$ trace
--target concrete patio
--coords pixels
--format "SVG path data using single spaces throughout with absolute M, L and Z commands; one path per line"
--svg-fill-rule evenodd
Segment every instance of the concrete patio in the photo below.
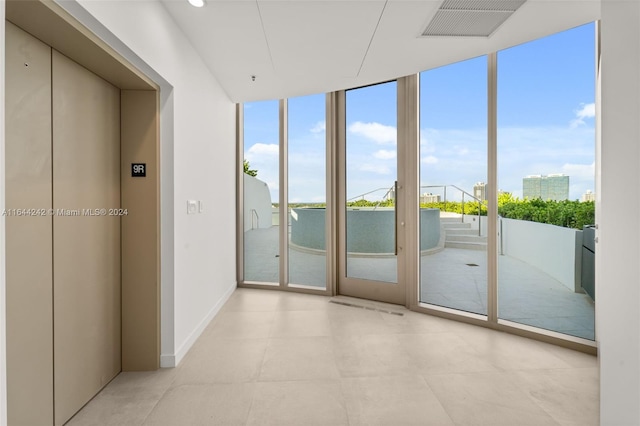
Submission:
M 507 256 L 498 256 L 499 318 L 591 340 L 595 337 L 594 303 L 587 294 L 573 292 L 556 280 L 539 269 L 520 260 Z M 446 248 L 439 252 L 421 257 L 421 270 L 420 301 L 427 303 L 484 315 L 487 310 L 486 294 L 487 290 L 487 251 L 456 248 Z M 245 281 L 279 282 L 278 225 L 270 228 L 245 231 Z M 324 288 L 326 281 L 325 255 L 294 249 L 289 249 L 289 282 L 293 284 L 320 287 Z M 396 262 L 394 257 L 351 257 L 349 261 L 349 275 L 381 281 L 396 281 Z

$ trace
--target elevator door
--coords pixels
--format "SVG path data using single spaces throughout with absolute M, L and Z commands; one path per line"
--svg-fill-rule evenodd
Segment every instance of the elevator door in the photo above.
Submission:
M 52 423 L 53 413 L 52 305 L 52 218 L 46 213 L 52 206 L 51 160 L 51 48 L 10 23 L 6 22 L 5 84 L 5 188 L 6 303 L 7 357 L 7 422 L 11 425 L 36 425 Z M 38 215 L 22 214 L 33 212 Z
M 121 280 L 120 217 L 108 215 L 120 207 L 120 90 L 17 27 L 7 22 L 6 27 L 6 176 L 7 330 L 8 421 L 11 425 L 64 424 L 121 370 Z
M 108 214 L 120 208 L 120 93 L 118 89 L 53 49 L 52 55 L 53 165 L 53 209 L 57 212 L 53 218 L 54 342 L 54 370 L 55 424 L 63 424 L 121 370 L 120 303 L 120 217 Z

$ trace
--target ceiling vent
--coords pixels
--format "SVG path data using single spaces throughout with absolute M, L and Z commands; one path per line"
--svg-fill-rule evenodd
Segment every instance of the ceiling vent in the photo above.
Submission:
M 527 0 L 445 0 L 421 35 L 425 37 L 489 37 Z

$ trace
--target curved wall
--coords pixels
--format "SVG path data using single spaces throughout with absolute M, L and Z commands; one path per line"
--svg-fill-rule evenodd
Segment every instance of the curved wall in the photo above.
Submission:
M 272 210 L 271 197 L 268 186 L 266 183 L 245 173 L 243 174 L 244 184 L 244 229 L 245 231 L 257 228 L 268 228 L 272 226 Z
M 394 209 L 388 208 L 379 208 L 377 209 L 348 209 L 346 217 L 347 233 L 347 252 L 352 253 L 375 254 L 393 254 L 395 251 L 395 237 L 394 233 L 395 223 L 395 213 Z
M 290 240 L 292 244 L 296 246 L 318 250 L 325 250 L 325 208 L 297 208 L 291 209 L 290 220 L 291 231 L 290 232 Z
M 388 208 L 366 209 L 347 209 L 347 251 L 351 253 L 374 254 L 394 254 L 394 227 L 395 221 L 393 209 Z M 325 250 L 325 208 L 296 208 L 291 210 L 291 233 L 290 237 L 292 245 L 304 248 L 318 250 Z M 421 226 L 420 245 L 421 251 L 427 250 L 437 246 L 440 238 L 440 221 L 438 209 L 421 209 L 420 214 Z
M 440 210 L 432 208 L 420 208 L 420 250 L 423 251 L 437 247 L 439 242 L 441 233 L 440 220 Z

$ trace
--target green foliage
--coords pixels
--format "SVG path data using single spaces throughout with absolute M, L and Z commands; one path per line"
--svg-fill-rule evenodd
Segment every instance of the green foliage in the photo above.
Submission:
M 541 199 L 523 200 L 513 199 L 498 206 L 498 214 L 505 218 L 524 220 L 555 225 L 569 228 L 582 229 L 584 225 L 590 225 L 595 223 L 595 207 L 594 202 L 584 202 L 564 200 L 562 201 L 544 201 Z
M 498 197 L 498 206 L 502 206 L 503 205 L 511 202 L 515 202 L 519 199 L 517 197 L 513 197 L 512 193 L 508 192 L 499 192 Z
M 583 202 L 566 200 L 562 201 L 535 199 L 531 200 L 527 199 L 521 200 L 507 192 L 501 192 L 498 197 L 498 215 L 507 218 L 537 222 L 570 228 L 581 229 L 585 225 L 595 224 L 595 206 L 593 202 Z M 480 215 L 487 216 L 487 210 L 486 201 L 481 205 L 477 201 L 464 203 L 464 212 L 462 202 L 421 203 L 420 208 L 435 208 L 445 212 L 450 212 L 469 215 L 477 215 L 480 205 Z
M 444 212 L 449 212 L 468 215 L 478 215 L 478 211 L 480 208 L 480 216 L 487 216 L 487 207 L 485 203 L 481 204 L 477 201 L 469 202 L 464 202 L 466 203 L 451 201 L 453 202 L 447 202 L 421 203 L 420 206 L 422 208 L 435 208 L 440 210 Z
M 244 173 L 245 173 L 256 178 L 258 171 L 254 169 L 250 169 L 250 165 L 248 161 L 249 160 L 244 159 L 243 161 Z
M 326 203 L 314 203 L 308 202 L 310 203 L 289 203 L 288 206 L 289 209 L 294 208 L 326 208 Z M 278 207 L 280 205 L 277 203 L 273 203 L 274 207 Z
M 362 200 L 353 201 L 347 202 L 347 207 L 394 207 L 394 200 L 390 199 L 379 201 L 370 201 L 362 199 Z
M 570 228 L 581 229 L 585 225 L 595 224 L 595 207 L 594 202 L 565 201 L 544 201 L 540 199 L 526 199 L 522 200 L 509 193 L 500 193 L 498 197 L 498 214 L 505 218 L 517 219 L 555 225 Z M 463 214 L 463 206 L 461 202 L 440 202 L 436 203 L 421 203 L 420 208 L 434 208 L 442 211 Z M 347 203 L 347 207 L 394 207 L 394 200 L 390 199 L 383 201 L 358 200 Z M 464 203 L 464 215 L 477 215 L 480 207 L 480 215 L 487 216 L 487 207 L 486 202 L 480 205 L 477 201 Z M 288 207 L 309 207 L 324 208 L 326 203 L 293 203 Z

